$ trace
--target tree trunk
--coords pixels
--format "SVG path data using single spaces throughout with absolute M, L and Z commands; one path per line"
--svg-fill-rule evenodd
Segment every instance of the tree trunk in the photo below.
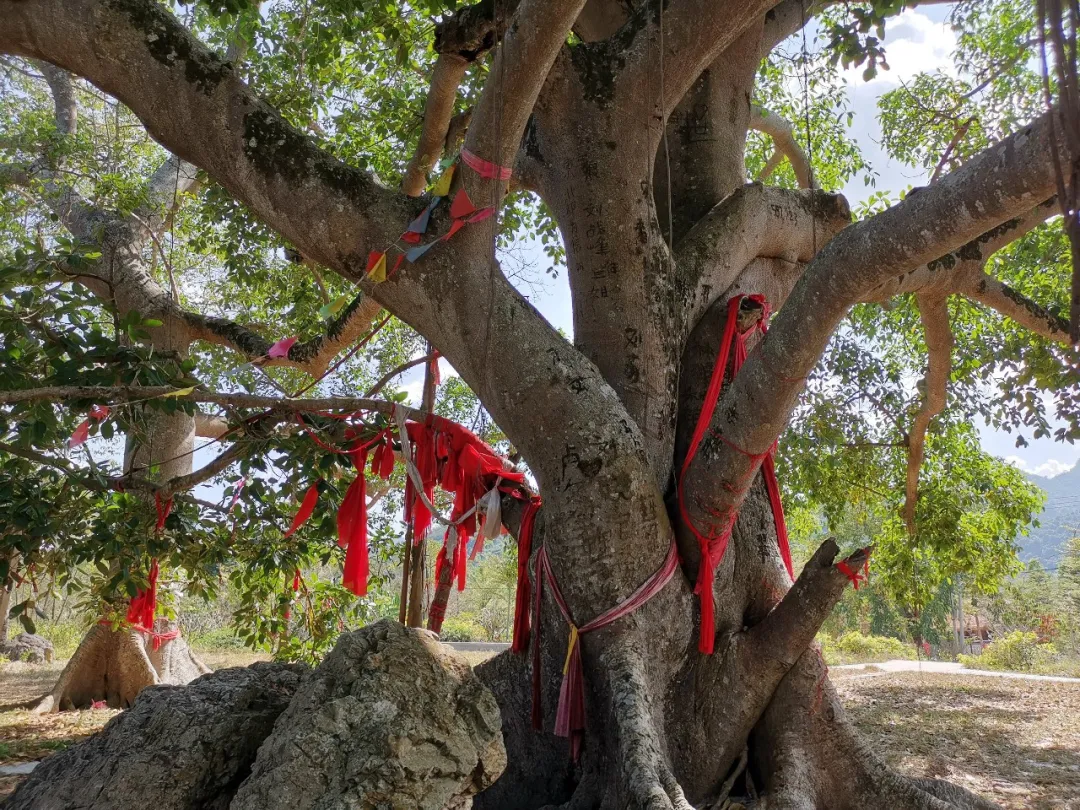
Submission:
M 548 596 L 538 623 L 543 733 L 530 729 L 530 660 L 504 653 L 479 669 L 500 702 L 510 765 L 501 780 L 477 798 L 477 808 L 614 808 L 676 810 L 715 805 L 751 780 L 764 798 L 758 808 L 970 808 L 987 804 L 955 787 L 897 776 L 862 746 L 845 716 L 812 639 L 848 584 L 835 543 L 826 541 L 791 584 L 777 552 L 774 517 L 759 470 L 843 317 L 853 305 L 962 281 L 953 269 L 1017 237 L 1017 224 L 1054 193 L 1049 115 L 984 151 L 940 182 L 855 225 L 842 197 L 745 184 L 744 150 L 754 79 L 762 58 L 822 5 L 791 0 L 630 4 L 609 0 L 521 2 L 505 27 L 477 5 L 450 22 L 481 21 L 482 55 L 497 42 L 489 80 L 477 95 L 463 151 L 512 170 L 519 186 L 539 194 L 563 235 L 573 309 L 574 345 L 569 345 L 512 286 L 493 260 L 497 216 L 472 225 L 389 283 L 376 284 L 363 273 L 366 246 L 391 244 L 420 208 L 327 154 L 271 112 L 248 86 L 156 3 L 88 0 L 0 0 L 0 48 L 69 66 L 129 105 L 160 143 L 200 165 L 224 188 L 307 255 L 357 283 L 440 348 L 526 460 L 543 496 L 533 549 L 542 549 L 574 622 L 580 627 L 623 602 L 660 568 L 674 542 L 682 559 L 674 578 L 638 610 L 579 638 L 588 724 L 580 759 L 572 762 L 568 742 L 551 734 L 567 649 L 567 622 Z M 731 300 L 738 294 L 762 294 L 778 313 L 768 336 L 726 386 L 695 456 L 688 450 L 706 395 Z M 704 604 L 715 607 L 714 654 L 698 653 L 700 610 L 693 586 L 704 566 L 696 535 L 717 540 L 738 516 Z M 508 187 L 463 170 L 454 177 L 477 203 L 497 206 Z M 857 571 L 869 552 L 863 548 L 843 560 Z M 685 485 L 685 502 L 676 509 L 676 481 Z M 582 43 L 567 44 L 579 18 Z
M 97 624 L 87 633 L 51 691 L 34 708 L 38 713 L 86 708 L 96 702 L 105 702 L 110 708 L 128 708 L 143 688 L 155 684 L 184 685 L 211 670 L 201 662 L 182 637 L 159 639 L 158 648 L 154 648 L 155 637 L 124 627 L 114 631 L 108 626 Z M 129 436 L 124 471 L 138 470 L 138 474 L 166 479 L 191 472 L 195 425 L 192 417 L 180 410 L 170 414 L 146 408 L 143 430 Z M 176 624 L 158 618 L 154 630 L 157 635 L 179 629 Z

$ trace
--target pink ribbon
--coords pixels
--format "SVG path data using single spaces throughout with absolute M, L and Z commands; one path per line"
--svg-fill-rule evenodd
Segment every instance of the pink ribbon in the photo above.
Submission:
M 508 181 L 512 176 L 512 169 L 508 167 L 503 167 L 483 159 L 463 148 L 460 153 L 463 161 L 470 168 L 479 174 L 483 179 L 498 179 L 502 181 Z
M 540 610 L 544 583 L 548 586 L 560 611 L 570 627 L 570 636 L 558 703 L 554 733 L 558 736 L 570 738 L 572 758 L 577 761 L 580 751 L 581 738 L 585 727 L 584 676 L 578 639 L 580 635 L 600 629 L 631 613 L 646 603 L 670 581 L 678 565 L 678 553 L 673 539 L 662 566 L 625 600 L 578 628 L 572 620 L 569 608 L 557 584 L 546 553 L 546 547 L 541 547 L 536 559 L 534 607 L 533 688 L 532 721 L 535 729 L 542 729 L 541 680 Z

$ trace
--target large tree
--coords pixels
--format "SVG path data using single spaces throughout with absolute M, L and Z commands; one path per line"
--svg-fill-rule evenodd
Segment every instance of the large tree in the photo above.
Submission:
M 953 344 L 948 301 L 962 295 L 1014 320 L 1046 341 L 1034 377 L 1048 379 L 1068 342 L 1069 323 L 985 271 L 990 257 L 1052 216 L 1056 186 L 1050 113 L 966 154 L 956 148 L 976 142 L 951 129 L 931 185 L 853 224 L 845 200 L 821 190 L 787 123 L 751 103 L 763 58 L 831 5 L 798 0 L 627 2 L 623 0 L 503 0 L 450 12 L 436 25 L 422 128 L 410 138 L 408 117 L 385 98 L 388 41 L 406 65 L 413 42 L 398 29 L 398 10 L 347 2 L 307 3 L 275 53 L 288 63 L 290 43 L 316 29 L 311 61 L 319 70 L 370 73 L 360 98 L 335 96 L 332 75 L 324 97 L 276 97 L 281 113 L 258 95 L 260 84 L 194 34 L 206 31 L 202 13 L 188 15 L 193 30 L 154 0 L 0 0 L 0 51 L 70 70 L 125 104 L 178 162 L 197 166 L 233 200 L 296 247 L 304 260 L 331 269 L 423 335 L 451 362 L 528 464 L 543 498 L 535 537 L 579 626 L 618 604 L 660 568 L 674 542 L 682 562 L 674 578 L 641 608 L 579 641 L 587 684 L 588 732 L 579 764 L 571 760 L 565 740 L 532 731 L 529 721 L 530 666 L 526 657 L 506 653 L 481 669 L 502 706 L 510 768 L 477 802 L 482 806 L 685 808 L 715 799 L 742 758 L 771 807 L 982 807 L 986 803 L 951 784 L 895 775 L 856 737 L 831 686 L 812 638 L 868 552 L 861 548 L 839 563 L 836 544 L 825 542 L 792 585 L 779 554 L 768 494 L 758 469 L 800 403 L 809 377 L 853 306 L 903 297 L 922 322 L 930 364 L 904 443 L 903 524 L 914 539 L 920 515 L 920 475 L 929 424 L 944 408 Z M 426 206 L 425 179 L 462 125 L 467 153 L 514 170 L 510 182 L 460 167 L 453 180 L 478 206 L 501 205 L 509 188 L 536 193 L 562 236 L 573 307 L 574 343 L 564 340 L 510 283 L 494 256 L 498 217 L 476 222 L 378 284 L 366 276 L 368 251 L 385 249 Z M 136 296 L 140 313 L 177 327 L 180 352 L 194 338 L 231 344 L 253 357 L 268 349 L 238 329 L 179 309 L 116 243 L 112 286 Z M 761 302 L 728 303 L 740 294 L 763 295 L 776 316 L 737 374 L 730 374 L 699 448 L 688 454 L 730 312 L 744 332 L 767 317 Z M 415 146 L 399 192 L 336 154 L 364 102 L 369 132 Z M 749 130 L 765 132 L 791 161 L 803 190 L 744 183 Z M 564 619 L 545 599 L 541 653 L 543 725 L 550 730 L 566 651 Z M 879 62 L 878 43 L 860 35 L 903 3 L 879 1 L 852 23 L 830 22 L 839 53 Z M 711 655 L 698 653 L 700 612 L 693 585 L 715 563 L 709 600 L 715 616 Z M 309 117 L 313 137 L 293 126 L 306 103 L 334 111 L 335 131 L 329 136 Z M 703 563 L 695 532 L 719 542 L 734 523 L 725 555 Z M 436 208 L 431 231 L 445 233 L 450 221 Z M 970 506 L 994 498 L 976 481 Z M 125 225 L 130 236 L 151 238 L 152 227 Z M 471 104 L 466 116 L 455 99 L 460 85 Z M 242 406 L 262 403 L 225 396 L 215 400 Z

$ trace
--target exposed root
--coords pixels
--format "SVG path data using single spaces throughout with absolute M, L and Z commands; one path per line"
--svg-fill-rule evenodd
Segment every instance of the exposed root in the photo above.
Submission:
M 827 678 L 827 669 L 815 650 L 805 654 L 781 684 L 755 732 L 754 750 L 766 779 L 765 806 L 769 810 L 827 808 L 831 810 L 859 810 L 872 807 L 893 810 L 994 810 L 996 806 L 960 787 L 932 779 L 913 779 L 900 775 L 885 765 L 863 742 L 845 716 L 842 705 Z
M 601 655 L 601 663 L 607 671 L 611 690 L 611 710 L 608 721 L 614 724 L 614 740 L 619 789 L 608 793 L 600 808 L 630 808 L 634 810 L 693 810 L 668 764 L 666 748 L 658 730 L 661 726 L 658 722 L 651 688 L 646 680 L 645 657 L 628 637 L 616 641 Z

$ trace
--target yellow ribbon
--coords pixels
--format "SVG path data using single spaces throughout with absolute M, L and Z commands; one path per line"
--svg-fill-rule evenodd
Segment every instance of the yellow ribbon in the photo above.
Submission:
M 563 675 L 567 675 L 569 671 L 571 658 L 573 651 L 578 640 L 578 629 L 575 625 L 571 624 L 566 657 L 563 669 Z

